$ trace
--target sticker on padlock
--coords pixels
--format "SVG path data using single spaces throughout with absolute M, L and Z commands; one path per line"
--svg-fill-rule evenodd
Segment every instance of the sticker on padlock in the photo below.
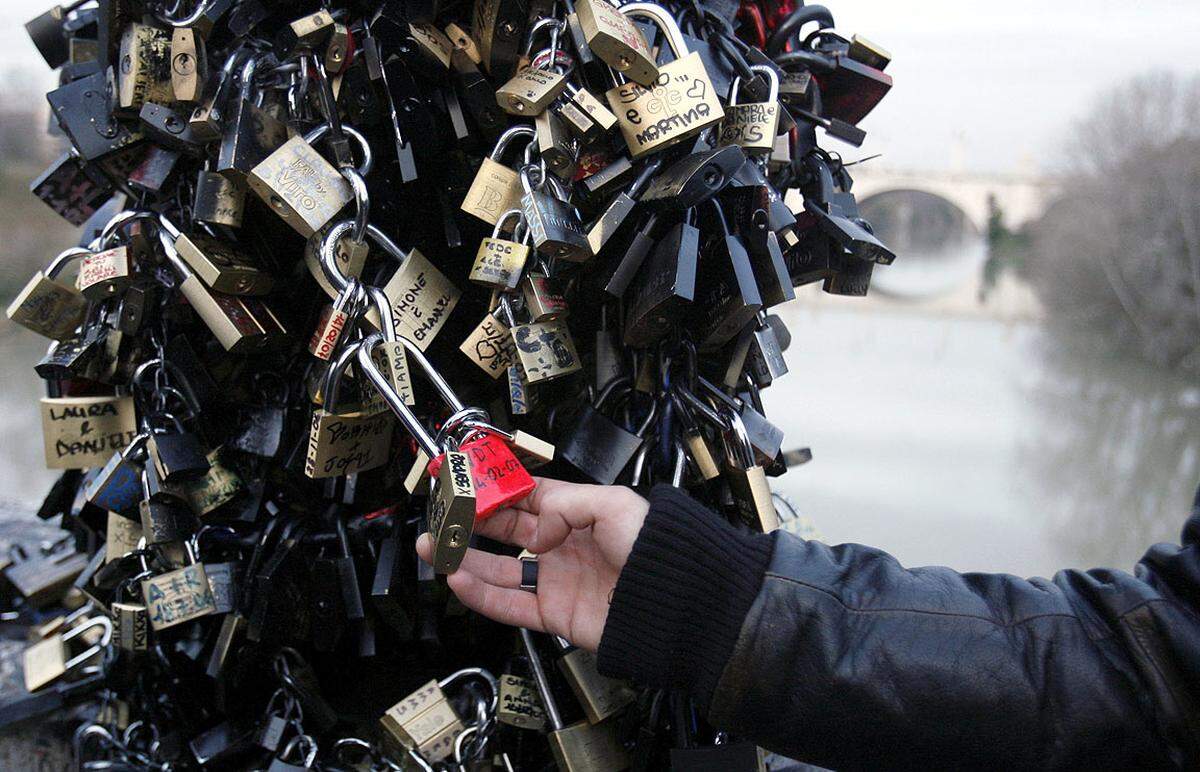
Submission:
M 536 483 L 515 455 L 506 441 L 499 436 L 482 429 L 480 435 L 463 443 L 459 448 L 460 453 L 469 455 L 471 460 L 470 469 L 475 486 L 476 513 L 477 519 L 486 519 L 499 509 L 524 499 L 536 489 Z M 439 456 L 429 462 L 427 469 L 429 476 L 438 476 L 444 458 Z

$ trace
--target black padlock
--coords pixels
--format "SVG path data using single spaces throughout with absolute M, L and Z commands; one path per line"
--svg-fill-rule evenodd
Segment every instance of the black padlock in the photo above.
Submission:
M 701 351 L 715 350 L 725 345 L 752 319 L 763 305 L 748 253 L 740 239 L 729 231 L 723 209 L 715 199 L 710 199 L 708 204 L 716 214 L 711 219 L 717 231 L 711 236 L 706 257 L 710 266 L 699 277 L 696 295 L 695 310 L 692 316 L 697 332 L 697 343 Z M 702 223 L 708 224 L 710 220 L 702 219 Z
M 623 377 L 611 382 L 599 396 L 594 404 L 585 404 L 571 427 L 559 441 L 558 452 L 560 456 L 597 483 L 612 485 L 640 448 L 656 414 L 654 403 L 635 433 L 619 425 L 613 419 L 601 412 L 610 398 L 619 393 L 628 394 L 631 390 L 630 379 Z
M 631 285 L 626 297 L 627 313 L 624 326 L 623 344 L 637 348 L 649 347 L 659 342 L 677 326 L 694 299 L 699 258 L 700 231 L 691 222 L 682 221 L 669 228 L 658 241 L 650 258 L 643 263 Z
M 652 208 L 662 210 L 681 211 L 696 207 L 717 195 L 729 184 L 735 174 L 746 162 L 746 155 L 742 149 L 734 144 L 713 149 L 695 152 L 684 157 L 665 169 L 651 181 L 639 200 Z
M 168 107 L 150 102 L 145 102 L 140 110 L 139 117 L 143 131 L 151 140 L 164 147 L 195 155 L 204 153 L 207 140 L 194 129 L 186 118 Z
M 631 284 L 656 241 L 650 236 L 658 221 L 658 215 L 652 213 L 635 233 L 620 260 L 605 284 L 605 292 L 615 298 L 623 298 Z
M 375 571 L 370 590 L 371 603 L 380 618 L 402 639 L 409 639 L 414 631 L 411 612 L 412 600 L 403 580 L 403 570 L 404 566 L 402 536 L 402 524 L 397 517 L 389 532 L 381 541 L 378 548 Z
M 142 133 L 132 131 L 114 115 L 112 95 L 114 90 L 107 72 L 98 72 L 62 86 L 48 93 L 47 98 L 56 119 L 83 160 L 90 161 L 103 158 L 142 140 Z
M 73 226 L 82 225 L 113 196 L 112 184 L 98 170 L 68 152 L 59 157 L 40 175 L 30 183 L 30 191 Z
M 56 5 L 23 25 L 27 33 L 48 66 L 52 69 L 57 69 L 68 61 L 69 49 L 64 30 L 64 8 Z
M 629 216 L 636 206 L 642 193 L 662 165 L 662 157 L 655 157 L 646 162 L 626 190 L 619 192 L 596 218 L 588 228 L 587 239 L 593 255 L 600 256 L 604 246 L 625 230 L 622 226 L 629 221 Z
M 207 453 L 196 436 L 176 426 L 174 431 L 156 432 L 150 434 L 146 444 L 148 455 L 163 482 L 169 485 L 189 479 L 195 479 L 206 473 L 210 469 Z

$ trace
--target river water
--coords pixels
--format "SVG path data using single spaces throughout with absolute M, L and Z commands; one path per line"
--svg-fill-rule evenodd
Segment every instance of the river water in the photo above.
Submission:
M 828 543 L 860 542 L 886 549 L 907 565 L 942 564 L 961 570 L 1005 571 L 1023 575 L 1048 575 L 1059 567 L 1106 565 L 1130 569 L 1150 542 L 1176 539 L 1200 475 L 1200 390 L 1196 383 L 1113 358 L 1080 342 L 1049 334 L 1034 322 L 1006 323 L 996 320 L 857 306 L 853 300 L 825 298 L 781 310 L 795 337 L 786 356 L 791 373 L 763 393 L 768 415 L 785 429 L 785 447 L 810 446 L 815 460 L 773 481 Z M 0 444 L 0 497 L 35 504 L 55 477 L 43 467 L 37 400 L 42 386 L 30 368 L 45 349 L 39 338 L 9 325 L 1 342 L 0 384 L 8 441 Z

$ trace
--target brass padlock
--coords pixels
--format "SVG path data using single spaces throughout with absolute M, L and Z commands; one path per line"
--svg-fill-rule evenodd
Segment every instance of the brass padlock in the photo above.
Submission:
M 532 272 L 525 275 L 521 282 L 521 288 L 526 310 L 533 322 L 545 322 L 565 317 L 569 310 L 559 280 L 539 272 Z
M 687 51 L 686 42 L 674 18 L 662 6 L 645 2 L 633 2 L 619 9 L 623 15 L 648 18 L 662 30 L 676 59 L 662 66 L 652 84 L 623 83 L 606 92 L 606 97 L 618 120 L 622 135 L 634 161 L 651 152 L 670 147 L 719 122 L 724 116 L 724 111 L 699 54 Z
M 500 676 L 500 694 L 496 717 L 499 722 L 520 728 L 541 731 L 545 728 L 546 715 L 537 691 L 536 684 L 531 680 L 507 673 Z
M 419 251 L 414 248 L 404 257 L 400 267 L 382 289 L 391 303 L 396 335 L 411 340 L 424 352 L 442 328 L 461 297 L 461 291 Z
M 78 469 L 103 466 L 113 454 L 129 445 L 137 434 L 136 412 L 133 398 L 129 396 L 95 396 L 91 397 L 47 397 L 40 400 L 46 467 L 53 469 Z
M 121 601 L 114 601 L 110 607 L 110 613 L 113 625 L 113 635 L 120 649 L 131 652 L 146 651 L 148 647 L 149 627 L 149 615 L 147 607 L 141 603 Z
M 595 655 L 586 650 L 571 646 L 561 638 L 555 641 L 564 652 L 558 661 L 559 667 L 584 711 L 590 723 L 597 724 L 617 714 L 636 699 L 636 693 L 623 682 L 600 674 L 597 667 Z
M 208 452 L 206 458 L 210 467 L 204 474 L 193 479 L 183 480 L 173 486 L 199 518 L 205 516 L 234 499 L 246 489 L 245 482 L 224 462 L 221 447 Z
M 458 23 L 450 22 L 444 29 L 445 34 L 455 48 L 462 51 L 473 64 L 480 65 L 482 60 L 478 46 L 473 38 Z
M 483 669 L 469 668 L 457 672 L 444 679 L 430 681 L 387 710 L 380 719 L 386 742 L 416 752 L 424 761 L 437 763 L 452 755 L 455 740 L 466 728 L 450 704 L 444 689 L 456 681 L 469 677 L 477 677 L 487 682 L 494 700 L 498 689 L 495 677 Z
M 340 385 L 347 365 L 358 352 L 359 342 L 344 348 L 332 362 L 327 370 L 322 390 L 323 406 L 314 410 L 311 420 L 305 462 L 305 473 L 309 478 L 318 479 L 347 475 L 376 468 L 387 462 L 390 451 L 394 421 L 388 412 L 373 412 L 368 409 L 345 411 L 339 410 Z
M 335 353 L 342 334 L 350 321 L 358 316 L 361 311 L 365 296 L 362 285 L 352 277 L 347 287 L 334 302 L 323 309 L 308 344 L 308 351 L 319 359 L 329 361 Z
M 172 35 L 170 54 L 170 72 L 172 91 L 176 102 L 193 103 L 200 100 L 208 76 L 206 51 L 203 36 L 192 27 L 176 27 Z
M 249 172 L 247 182 L 252 190 L 291 226 L 305 237 L 311 236 L 327 224 L 354 196 L 350 185 L 334 166 L 324 159 L 304 138 L 296 136 L 288 140 Z
M 610 722 L 598 726 L 583 720 L 567 726 L 563 720 L 529 630 L 520 627 L 520 632 L 538 692 L 549 723 L 548 739 L 553 756 L 560 772 L 603 772 L 626 769 L 629 765 L 629 758 L 616 733 L 616 727 Z
M 527 234 L 521 227 L 523 217 L 520 209 L 513 209 L 504 213 L 496 224 L 491 236 L 483 239 L 478 250 L 468 278 L 473 282 L 489 288 L 503 291 L 515 289 L 520 281 L 525 265 L 530 255 L 530 247 L 522 242 Z M 512 240 L 501 238 L 500 234 L 509 218 L 515 218 L 517 223 Z
M 507 79 L 513 72 L 519 56 L 524 28 L 528 15 L 527 3 L 516 0 L 475 0 L 472 18 L 472 30 L 477 43 L 483 67 L 494 80 Z
M 285 30 L 285 46 L 289 48 L 305 47 L 312 48 L 320 44 L 332 31 L 334 23 L 334 19 L 328 11 L 323 9 L 290 22 Z
M 518 360 L 526 380 L 530 385 L 563 377 L 579 370 L 582 366 L 565 320 L 554 320 L 548 322 L 521 324 L 512 328 L 512 335 L 516 348 Z
M 516 170 L 502 164 L 501 160 L 509 147 L 517 138 L 526 137 L 530 142 L 535 139 L 535 131 L 532 127 L 518 125 L 508 129 L 500 136 L 492 152 L 483 159 L 460 208 L 464 211 L 492 225 L 496 225 L 504 213 L 520 205 L 522 190 L 520 179 Z
M 409 30 L 414 40 L 426 60 L 439 66 L 442 71 L 448 71 L 451 64 L 451 56 L 455 46 L 446 35 L 432 23 L 409 23 Z
M 33 692 L 48 685 L 101 654 L 108 645 L 112 636 L 112 625 L 108 617 L 100 616 L 79 625 L 64 633 L 53 635 L 27 648 L 23 654 L 24 681 L 27 691 Z M 101 637 L 80 653 L 69 658 L 67 644 L 96 628 L 102 631 Z
M 735 77 L 731 85 L 729 101 L 725 116 L 718 130 L 719 143 L 723 145 L 739 145 L 749 153 L 766 154 L 773 150 L 779 121 L 779 77 L 773 68 L 763 65 L 752 65 L 749 70 L 763 75 L 770 86 L 766 102 L 738 103 L 738 93 L 741 77 Z
M 497 105 L 512 116 L 535 116 L 540 114 L 564 91 L 566 84 L 566 76 L 551 69 L 542 69 L 532 65 L 528 65 L 522 68 L 496 91 Z
M 535 118 L 535 125 L 539 154 L 549 170 L 564 180 L 572 179 L 577 169 L 575 142 L 568 132 L 560 115 L 554 111 L 544 111 Z
M 78 326 L 82 324 L 87 314 L 88 302 L 80 292 L 73 287 L 56 280 L 56 276 L 73 261 L 91 254 L 86 248 L 71 248 L 57 255 L 45 269 L 36 273 L 8 306 L 6 313 L 8 319 L 46 337 L 59 340 L 69 337 Z
M 368 241 L 356 242 L 351 229 L 345 227 L 332 249 L 339 273 L 348 279 L 361 277 L 367 259 L 370 253 L 370 247 Z M 304 253 L 305 264 L 312 276 L 331 299 L 337 299 L 341 294 L 328 279 L 322 266 L 321 249 L 330 229 L 336 226 L 327 226 L 307 240 Z
M 494 380 L 507 372 L 515 357 L 515 350 L 510 328 L 505 322 L 498 319 L 494 311 L 487 313 L 459 348 L 463 354 Z
M 182 235 L 176 227 L 163 218 L 163 227 L 159 232 L 159 240 L 169 261 L 182 278 L 179 289 L 208 328 L 227 351 L 235 351 L 275 344 L 284 338 L 286 330 L 271 310 L 259 298 L 231 295 L 210 290 L 183 260 L 175 247 L 175 240 Z
M 142 530 L 139 522 L 110 511 L 107 516 L 105 539 L 106 562 L 111 562 L 124 556 L 138 547 L 138 543 L 142 538 Z M 139 494 L 141 489 L 139 480 L 138 487 Z
M 119 65 L 117 73 L 117 84 L 118 103 L 121 108 L 139 111 L 145 102 L 170 103 L 174 98 L 169 55 L 171 43 L 171 37 L 166 30 L 139 23 L 131 23 L 124 31 L 120 40 Z
M 265 271 L 247 254 L 238 249 L 234 242 L 199 233 L 190 235 L 181 234 L 174 242 L 175 249 L 183 260 L 212 291 L 235 295 L 263 295 L 269 293 L 274 285 L 274 280 L 270 273 Z
M 737 511 L 746 523 L 764 533 L 769 533 L 779 528 L 780 523 L 764 468 L 758 464 L 753 446 L 750 441 L 742 418 L 736 410 L 726 409 L 721 412 L 731 430 L 723 435 L 726 449 L 725 478 L 728 482 Z
M 428 528 L 433 544 L 432 564 L 436 573 L 450 574 L 457 570 L 467 550 L 473 530 L 476 515 L 475 488 L 471 471 L 471 460 L 469 455 L 455 451 L 447 451 L 437 477 L 428 512 Z
M 635 23 L 615 6 L 605 0 L 579 0 L 574 7 L 589 49 L 613 69 L 640 84 L 648 86 L 655 82 L 659 71 L 647 41 Z
M 145 579 L 141 583 L 150 626 L 157 632 L 215 612 L 215 603 L 204 565 L 196 561 L 192 545 L 185 541 L 186 556 L 190 564 L 178 569 Z
M 121 245 L 87 255 L 81 262 L 77 280 L 78 289 L 90 300 L 99 300 L 116 295 L 128 286 L 133 270 L 133 258 L 130 247 Z

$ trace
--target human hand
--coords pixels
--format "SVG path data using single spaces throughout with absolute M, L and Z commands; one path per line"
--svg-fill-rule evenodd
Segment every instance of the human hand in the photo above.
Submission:
M 537 477 L 538 487 L 530 496 L 476 524 L 475 533 L 526 549 L 538 555 L 538 588 L 536 594 L 520 590 L 521 566 L 518 558 L 468 549 L 459 569 L 447 578 L 449 587 L 466 606 L 497 621 L 565 637 L 574 644 L 594 652 L 598 647 L 607 617 L 611 596 L 648 511 L 648 502 L 628 488 L 616 486 L 582 485 Z M 429 534 L 422 534 L 417 541 L 417 552 L 426 563 L 431 561 L 432 547 Z

